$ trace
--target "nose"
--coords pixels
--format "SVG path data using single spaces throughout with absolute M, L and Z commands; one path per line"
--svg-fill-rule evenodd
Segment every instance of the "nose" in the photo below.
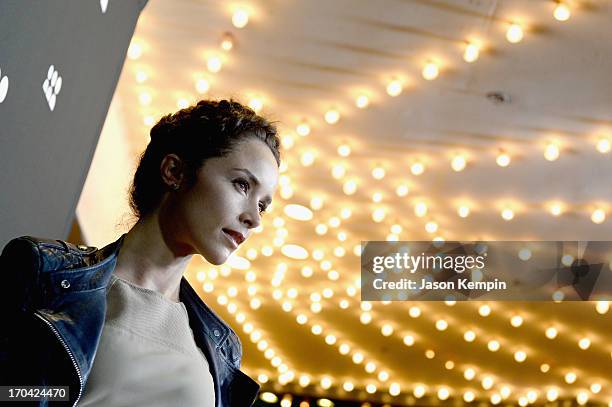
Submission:
M 258 205 L 255 205 L 255 209 L 248 208 L 241 213 L 239 221 L 243 224 L 249 229 L 255 228 L 259 226 L 261 222 L 261 214 L 260 216 Z

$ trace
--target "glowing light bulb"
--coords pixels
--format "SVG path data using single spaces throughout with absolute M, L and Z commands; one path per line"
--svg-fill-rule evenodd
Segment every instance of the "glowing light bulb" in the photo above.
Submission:
M 507 167 L 510 163 L 511 159 L 509 155 L 505 153 L 501 153 L 497 156 L 496 161 L 497 165 L 501 167 Z
M 424 67 L 423 66 L 422 74 L 423 78 L 430 81 L 435 79 L 438 77 L 439 73 L 439 68 L 437 64 L 433 62 L 429 61 L 431 62 L 426 63 Z
M 381 334 L 384 336 L 389 336 L 393 334 L 394 330 L 393 326 L 389 324 L 384 324 L 381 329 Z
M 429 233 L 434 233 L 438 230 L 438 226 L 436 222 L 430 221 L 425 226 L 425 230 Z
M 577 375 L 573 372 L 568 372 L 564 377 L 566 383 L 571 384 L 575 382 L 577 378 Z
M 184 98 L 179 98 L 177 101 L 177 106 L 179 109 L 183 109 L 187 107 L 189 104 L 188 100 Z
M 467 342 L 472 342 L 475 340 L 476 336 L 476 335 L 473 331 L 469 330 L 464 333 L 464 340 Z
M 409 188 L 407 185 L 403 184 L 400 185 L 396 187 L 396 193 L 399 197 L 403 197 L 406 196 L 409 192 Z
M 389 388 L 389 394 L 392 396 L 398 396 L 400 393 L 400 385 L 397 383 L 392 383 Z
M 353 382 L 347 381 L 343 383 L 343 389 L 348 392 L 351 392 L 354 388 Z
M 518 23 L 514 23 L 509 26 L 509 27 L 506 33 L 506 38 L 509 42 L 514 44 L 518 43 L 522 40 L 524 36 L 523 29 Z
M 435 325 L 437 330 L 442 331 L 446 330 L 448 328 L 448 324 L 446 320 L 441 319 L 437 321 Z
M 592 212 L 591 217 L 592 222 L 596 224 L 600 224 L 604 222 L 606 218 L 606 214 L 604 210 L 602 209 L 597 209 Z
M 221 59 L 217 56 L 213 56 L 208 58 L 207 63 L 207 68 L 210 72 L 215 73 L 219 72 L 220 71 L 222 67 L 222 63 Z
M 504 220 L 509 221 L 513 219 L 514 217 L 514 213 L 511 209 L 507 208 L 502 210 L 501 215 Z
M 512 326 L 515 327 L 519 327 L 521 326 L 523 322 L 523 318 L 519 315 L 516 315 L 512 317 L 510 321 Z
M 463 395 L 463 400 L 468 403 L 471 403 L 475 398 L 474 392 L 470 391 L 466 391 Z
M 315 159 L 315 157 L 313 153 L 309 151 L 303 153 L 300 160 L 303 166 L 309 166 L 313 164 Z
M 232 18 L 232 24 L 237 28 L 243 28 L 247 25 L 249 20 L 249 16 L 248 12 L 244 9 L 243 8 L 239 8 L 233 13 Z
M 127 55 L 128 53 L 128 58 L 132 59 L 133 60 L 137 59 L 142 55 L 143 49 L 142 51 L 142 46 L 138 43 L 133 42 L 129 44 Z
M 356 98 L 355 103 L 355 105 L 359 108 L 361 109 L 366 108 L 369 104 L 369 98 L 365 95 L 360 95 Z
M 202 78 L 197 81 L 195 86 L 198 93 L 203 94 L 209 91 L 210 87 L 210 85 L 208 81 L 207 80 Z
M 480 48 L 477 44 L 473 43 L 468 43 L 464 51 L 463 58 L 466 62 L 470 63 L 474 62 L 478 59 L 480 50 Z
M 416 176 L 420 175 L 425 171 L 425 167 L 424 166 L 421 162 L 416 162 L 412 164 L 410 169 L 412 174 Z
M 301 136 L 307 136 L 309 133 L 310 135 L 310 126 L 305 122 L 301 122 L 296 128 L 296 132 Z
M 549 402 L 553 402 L 558 399 L 559 394 L 558 390 L 556 388 L 552 388 L 546 391 L 546 397 Z
M 450 394 L 449 390 L 446 388 L 443 387 L 438 390 L 437 395 L 438 398 L 443 401 L 449 398 Z
M 344 145 L 340 145 L 337 150 L 338 154 L 343 157 L 347 157 L 350 155 L 351 151 L 351 149 L 349 145 L 343 144 Z
M 596 306 L 596 312 L 602 315 L 606 314 L 609 311 L 610 307 L 609 301 L 597 301 Z
M 488 348 L 491 352 L 495 352 L 499 350 L 500 348 L 500 343 L 496 340 L 492 340 L 488 342 Z
M 414 208 L 414 212 L 417 217 L 423 217 L 427 214 L 427 210 L 428 210 L 427 206 L 424 202 L 420 202 L 416 204 Z
M 599 152 L 603 154 L 610 152 L 612 148 L 612 144 L 610 138 L 605 137 L 601 137 L 597 142 L 596 147 Z
M 465 377 L 465 380 L 473 380 L 476 375 L 476 371 L 470 367 L 468 367 L 463 373 L 463 377 Z
M 372 170 L 372 175 L 375 179 L 379 180 L 385 177 L 385 172 L 384 168 L 380 167 L 377 167 Z
M 372 201 L 376 203 L 378 203 L 382 201 L 383 197 L 382 193 L 380 192 L 375 192 L 372 196 Z
M 357 184 L 356 181 L 352 180 L 347 180 L 343 185 L 343 192 L 347 195 L 352 195 L 356 192 L 357 188 Z
M 327 111 L 324 116 L 325 121 L 329 124 L 335 124 L 339 121 L 340 117 L 340 113 L 336 110 L 331 110 Z
M 582 350 L 586 350 L 590 347 L 591 343 L 590 339 L 585 337 L 579 340 L 578 345 Z
M 421 398 L 425 395 L 426 391 L 426 389 L 424 385 L 423 385 L 420 384 L 415 386 L 413 393 L 416 398 Z
M 146 81 L 148 77 L 148 75 L 143 71 L 138 71 L 136 74 L 136 80 L 138 83 L 142 83 Z
M 248 105 L 250 108 L 256 112 L 260 112 L 263 107 L 263 102 L 261 99 L 254 97 L 249 100 Z
M 559 147 L 556 143 L 551 142 L 546 145 L 544 153 L 544 156 L 547 161 L 554 161 L 558 158 L 560 154 Z
M 514 354 L 514 358 L 517 362 L 521 363 L 525 361 L 527 357 L 526 353 L 523 351 L 516 351 Z
M 388 83 L 386 90 L 389 95 L 393 97 L 395 97 L 402 93 L 402 85 L 400 81 L 398 80 L 392 80 L 392 81 Z
M 550 213 L 554 216 L 560 216 L 562 212 L 562 205 L 557 203 L 555 203 L 550 206 Z
M 415 340 L 413 336 L 409 335 L 405 335 L 403 338 L 403 342 L 405 345 L 410 347 L 410 346 L 414 345 Z
M 457 212 L 460 217 L 464 218 L 468 217 L 470 213 L 470 209 L 469 206 L 465 205 L 460 205 L 457 210 Z
M 230 51 L 233 47 L 233 40 L 229 35 L 228 36 L 224 36 L 224 37 L 221 41 L 221 45 L 220 43 L 221 48 L 225 51 Z
M 480 306 L 478 312 L 482 317 L 485 317 L 491 314 L 491 310 L 490 306 L 485 304 Z
M 139 94 L 139 102 L 143 105 L 148 105 L 150 104 L 152 100 L 152 96 L 147 92 L 143 92 Z
M 546 337 L 549 339 L 555 339 L 558 333 L 557 329 L 553 327 L 549 327 L 545 332 Z
M 451 166 L 454 171 L 459 172 L 466 168 L 466 158 L 462 155 L 458 155 L 454 157 L 453 158 L 451 162 Z
M 561 22 L 567 21 L 570 17 L 571 13 L 570 9 L 567 4 L 561 1 L 560 1 L 553 11 L 553 15 L 555 19 Z

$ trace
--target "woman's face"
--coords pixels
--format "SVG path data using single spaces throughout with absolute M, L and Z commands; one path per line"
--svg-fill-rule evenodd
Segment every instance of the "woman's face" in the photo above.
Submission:
M 194 185 L 190 188 L 182 188 L 171 196 L 162 207 L 160 219 L 162 229 L 166 238 L 170 237 L 170 244 L 176 254 L 183 255 L 199 253 L 209 262 L 215 265 L 223 264 L 230 254 L 249 237 L 252 229 L 260 225 L 262 213 L 271 202 L 277 186 L 279 173 L 276 161 L 269 147 L 262 140 L 250 137 L 236 145 L 233 151 L 226 156 L 207 159 L 197 172 Z

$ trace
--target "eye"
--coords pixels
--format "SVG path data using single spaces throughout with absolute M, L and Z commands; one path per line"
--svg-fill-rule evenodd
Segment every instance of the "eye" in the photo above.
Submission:
M 239 179 L 234 181 L 234 184 L 238 185 L 238 189 L 239 188 L 245 193 L 247 193 L 250 187 L 250 185 L 246 180 L 242 179 Z

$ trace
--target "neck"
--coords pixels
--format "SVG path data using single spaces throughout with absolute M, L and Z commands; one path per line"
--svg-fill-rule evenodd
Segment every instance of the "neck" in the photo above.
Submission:
M 177 254 L 172 250 L 171 245 L 164 237 L 158 221 L 158 214 L 154 213 L 138 221 L 126 235 L 120 249 L 114 274 L 119 277 L 141 287 L 159 292 L 171 301 L 179 302 L 179 292 L 181 279 L 192 255 Z

